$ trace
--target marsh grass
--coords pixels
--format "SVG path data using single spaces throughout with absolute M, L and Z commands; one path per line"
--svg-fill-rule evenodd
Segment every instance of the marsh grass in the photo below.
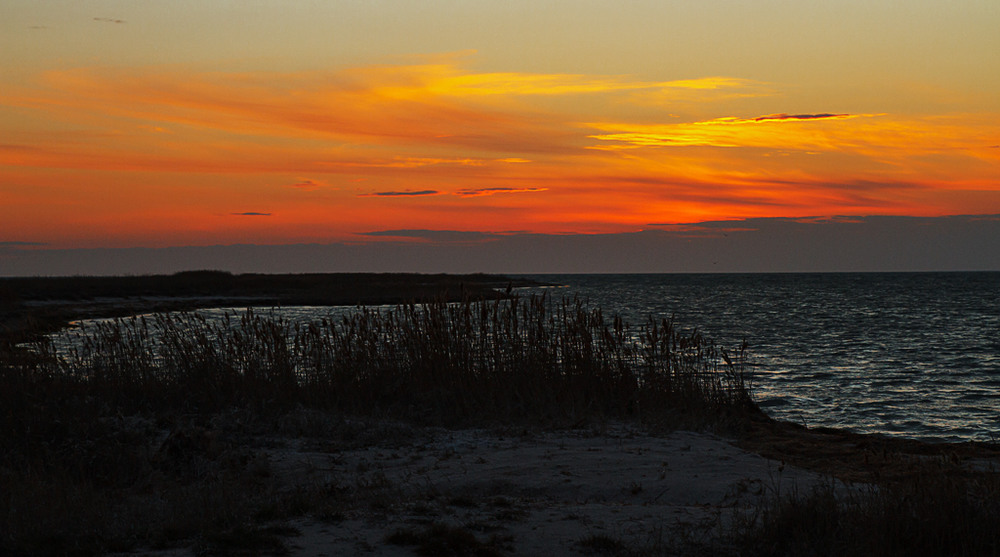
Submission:
M 441 425 L 519 420 L 563 425 L 601 417 L 659 420 L 687 415 L 716 420 L 719 411 L 754 410 L 742 347 L 733 356 L 707 342 L 697 331 L 681 332 L 670 320 L 651 321 L 634 331 L 617 316 L 607 320 L 599 309 L 589 309 L 582 301 L 533 298 L 457 303 L 408 304 L 382 311 L 364 308 L 344 317 L 299 324 L 252 311 L 213 322 L 196 313 L 159 314 L 100 322 L 78 333 L 72 348 L 58 355 L 43 342 L 35 346 L 35 354 L 45 354 L 27 374 L 69 380 L 118 408 L 169 408 L 218 409 L 235 403 L 266 406 L 300 403 L 349 413 L 376 414 Z
M 281 489 L 246 445 L 254 433 L 321 430 L 345 445 L 363 433 L 332 425 L 329 416 L 357 416 L 445 426 L 522 424 L 527 426 L 566 427 L 624 418 L 665 426 L 723 424 L 756 410 L 744 371 L 742 350 L 731 356 L 715 348 L 696 332 L 682 332 L 666 319 L 633 331 L 618 317 L 609 319 L 580 301 L 532 297 L 519 299 L 400 305 L 384 312 L 363 308 L 346 317 L 299 324 L 251 310 L 216 322 L 196 313 L 156 314 L 104 321 L 77 332 L 73 345 L 59 348 L 45 337 L 25 348 L 8 340 L 0 345 L 0 554 L 94 554 L 192 543 L 211 555 L 228 539 L 258 540 L 260 552 L 280 550 L 262 523 L 312 511 L 337 516 L 343 492 L 319 489 L 312 493 Z
M 833 481 L 818 485 L 805 494 L 793 493 L 769 497 L 735 524 L 733 538 L 745 555 L 792 556 L 840 556 L 861 555 L 886 556 L 977 556 L 1000 555 L 1000 479 L 995 471 L 971 474 L 966 470 L 944 461 L 935 460 L 918 464 L 916 473 L 906 478 L 897 478 L 848 490 Z
M 747 432 L 766 419 L 754 403 L 744 347 L 728 352 L 717 348 L 695 331 L 680 330 L 671 320 L 651 320 L 636 329 L 575 299 L 530 298 L 402 305 L 383 311 L 362 308 L 345 317 L 298 324 L 251 310 L 215 322 L 195 313 L 156 314 L 106 321 L 81 331 L 72 347 L 58 347 L 44 338 L 26 348 L 7 337 L 0 344 L 0 555 L 84 555 L 186 545 L 205 555 L 281 553 L 284 518 L 307 514 L 337 520 L 359 495 L 370 505 L 391 508 L 399 496 L 375 474 L 336 479 L 312 489 L 281 485 L 252 447 L 260 435 L 303 436 L 336 448 L 411 439 L 417 429 L 410 425 L 548 427 L 595 426 L 606 420 L 632 420 L 656 427 L 709 427 Z M 923 460 L 904 475 L 872 477 L 870 488 L 845 492 L 831 484 L 806 493 L 774 493 L 760 500 L 731 530 L 733 554 L 752 555 L 1000 555 L 1000 483 L 995 472 L 972 474 L 944 459 Z M 426 529 L 399 531 L 390 541 L 425 551 L 449 550 L 490 554 L 508 550 L 501 539 L 481 539 L 468 530 L 434 524 Z M 663 542 L 637 548 L 614 539 L 590 537 L 581 546 L 600 555 L 669 555 L 675 546 Z
M 406 528 L 397 529 L 386 537 L 387 542 L 394 545 L 407 546 L 413 547 L 417 555 L 428 557 L 451 556 L 486 557 L 498 557 L 502 556 L 503 541 L 499 536 L 493 536 L 484 542 L 479 539 L 475 533 L 466 528 L 434 522 L 421 530 Z

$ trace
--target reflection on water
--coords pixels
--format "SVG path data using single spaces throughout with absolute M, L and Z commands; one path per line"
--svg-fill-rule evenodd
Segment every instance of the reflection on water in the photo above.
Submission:
M 634 324 L 643 322 L 648 314 L 674 316 L 679 324 L 697 328 L 723 346 L 734 346 L 746 338 L 758 373 L 755 383 L 761 405 L 774 417 L 814 425 L 845 427 L 858 431 L 894 433 L 923 438 L 1000 440 L 1000 273 L 846 274 L 702 275 L 539 275 L 532 278 L 568 285 L 562 293 L 583 297 L 611 312 L 620 312 Z

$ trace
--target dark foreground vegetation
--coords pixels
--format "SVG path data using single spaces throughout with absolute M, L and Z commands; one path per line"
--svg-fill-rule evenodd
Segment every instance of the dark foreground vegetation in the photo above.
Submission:
M 385 313 L 361 309 L 350 317 L 299 324 L 251 311 L 215 322 L 190 312 L 121 319 L 82 332 L 76 348 L 56 354 L 51 344 L 39 339 L 28 350 L 7 341 L 0 352 L 0 555 L 91 554 L 192 544 L 200 555 L 282 552 L 282 519 L 304 515 L 334 515 L 350 493 L 325 490 L 288 490 L 274 484 L 267 464 L 255 457 L 254 442 L 304 429 L 321 430 L 330 443 L 351 443 L 367 434 L 352 424 L 391 421 L 452 427 L 576 427 L 603 420 L 635 421 L 653 428 L 711 428 L 743 439 L 774 426 L 754 404 L 743 349 L 729 353 L 714 347 L 696 332 L 679 330 L 670 320 L 652 320 L 637 330 L 580 302 L 534 297 L 458 303 L 403 304 Z M 947 458 L 905 459 L 908 472 L 887 478 L 870 477 L 873 488 L 841 497 L 835 487 L 795 496 L 773 494 L 724 533 L 739 554 L 782 555 L 979 555 L 1000 553 L 1000 537 L 993 526 L 1000 521 L 1000 489 L 994 473 L 968 473 Z M 605 542 L 598 553 L 620 555 L 650 554 L 627 546 Z

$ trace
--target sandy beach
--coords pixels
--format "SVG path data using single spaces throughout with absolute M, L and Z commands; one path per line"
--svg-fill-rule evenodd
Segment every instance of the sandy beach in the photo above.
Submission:
M 115 389 L 132 388 L 127 381 L 93 393 L 109 398 L 103 404 L 85 389 L 93 385 L 52 381 L 24 386 L 13 373 L 6 378 L 40 403 L 25 407 L 14 423 L 23 433 L 18 455 L 48 450 L 36 466 L 50 476 L 28 474 L 8 464 L 9 482 L 21 514 L 8 514 L 11 530 L 25 536 L 24 547 L 49 548 L 53 531 L 64 531 L 51 548 L 86 543 L 91 554 L 182 556 L 199 555 L 744 555 L 739 532 L 758 531 L 759 517 L 777 502 L 834 489 L 836 495 L 880 491 L 887 485 L 904 486 L 893 499 L 868 501 L 861 523 L 883 515 L 880 504 L 907 501 L 930 485 L 953 499 L 941 512 L 959 517 L 928 536 L 948 550 L 947 531 L 993 517 L 972 487 L 991 486 L 1000 461 L 1000 448 L 983 443 L 932 443 L 825 428 L 811 428 L 770 419 L 752 405 L 715 402 L 710 412 L 676 399 L 664 399 L 665 420 L 612 417 L 590 406 L 596 399 L 561 399 L 534 375 L 530 387 L 508 392 L 510 404 L 490 415 L 468 401 L 492 401 L 505 386 L 457 373 L 453 392 L 425 381 L 423 393 L 413 393 L 398 382 L 427 370 L 415 367 L 387 377 L 394 389 L 381 408 L 350 405 L 360 376 L 352 366 L 339 391 L 319 382 L 306 387 L 246 382 L 243 390 L 229 391 L 195 381 L 178 392 L 169 381 L 147 384 L 122 399 Z M 523 398 L 533 392 L 550 393 L 534 416 L 512 415 L 505 408 L 531 408 Z M 913 508 L 940 523 L 938 492 Z M 63 508 L 36 501 L 40 486 L 73 502 Z M 44 404 L 55 393 L 77 405 L 61 407 L 62 417 Z M 167 302 L 203 305 L 216 300 L 172 298 Z M 552 401 L 565 402 L 559 419 L 552 421 Z M 466 415 L 447 414 L 457 401 L 464 401 Z M 480 425 L 476 428 L 416 426 L 443 423 Z M 121 377 L 132 378 L 133 361 L 125 358 Z M 63 528 L 84 516 L 92 527 Z M 819 537 L 787 545 L 793 555 L 797 543 L 830 543 Z M 61 307 L 67 316 L 86 316 L 76 307 Z M 258 343 L 239 347 L 267 347 L 268 337 L 254 336 Z M 254 320 L 247 334 L 270 330 Z M 904 506 L 889 521 L 915 514 Z M 792 522 L 778 537 L 802 531 Z M 55 458 L 65 477 L 48 471 Z M 249 372 L 281 368 L 275 361 Z M 402 334 L 381 348 L 409 341 Z M 810 512 L 830 511 L 814 500 Z M 247 381 L 245 372 L 222 378 Z M 52 431 L 57 443 L 36 431 Z M 597 390 L 613 393 L 614 383 Z M 919 517 L 915 532 L 926 530 Z
M 615 424 L 576 430 L 550 431 L 420 428 L 397 423 L 358 423 L 353 443 L 295 434 L 296 428 L 312 419 L 306 414 L 281 425 L 290 436 L 258 439 L 251 453 L 262 480 L 283 490 L 331 494 L 330 509 L 282 523 L 280 530 L 291 556 L 455 554 L 564 555 L 622 554 L 626 551 L 686 552 L 725 549 L 721 533 L 733 520 L 750 512 L 765 497 L 830 481 L 824 476 L 749 452 L 716 435 L 682 430 L 655 436 L 629 425 Z M 197 554 L 197 547 L 134 553 L 179 556 Z
M 820 477 L 749 453 L 713 435 L 682 431 L 656 438 L 621 426 L 599 431 L 504 435 L 482 431 L 436 431 L 408 446 L 370 448 L 362 451 L 296 452 L 278 455 L 277 465 L 295 476 L 329 481 L 351 476 L 358 485 L 383 481 L 402 496 L 399 503 L 374 514 L 364 501 L 341 522 L 326 524 L 311 519 L 297 524 L 303 535 L 290 541 L 296 554 L 313 556 L 364 553 L 376 555 L 411 555 L 406 548 L 385 543 L 387 535 L 400 528 L 421 530 L 437 522 L 474 531 L 479 539 L 500 538 L 503 547 L 518 555 L 588 554 L 587 539 L 618 540 L 627 547 L 670 546 L 680 531 L 698 537 L 692 541 L 712 545 L 719 519 L 725 521 L 744 504 L 768 490 L 806 488 Z

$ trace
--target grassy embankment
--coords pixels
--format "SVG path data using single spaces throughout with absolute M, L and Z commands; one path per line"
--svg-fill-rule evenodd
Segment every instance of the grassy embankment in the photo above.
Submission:
M 85 332 L 76 351 L 56 357 L 42 341 L 31 354 L 8 343 L 0 350 L 0 492 L 0 552 L 15 554 L 90 554 L 192 543 L 206 554 L 281 548 L 281 529 L 263 525 L 295 515 L 333 516 L 354 494 L 338 491 L 280 489 L 249 444 L 263 432 L 282 433 L 283 424 L 304 416 L 335 443 L 357 438 L 359 431 L 346 417 L 451 426 L 509 425 L 569 427 L 601 420 L 633 420 L 655 427 L 713 427 L 744 438 L 775 427 L 754 405 L 742 354 L 725 354 L 694 332 L 679 331 L 670 321 L 652 320 L 637 332 L 580 302 L 536 298 L 401 305 L 389 312 L 362 311 L 348 318 L 299 325 L 249 312 L 217 324 L 189 314 L 123 319 Z M 859 449 L 856 455 L 904 466 L 905 472 L 877 479 L 877 488 L 845 500 L 831 490 L 766 500 L 730 534 L 746 554 L 892 554 L 996 554 L 999 492 L 994 474 L 967 474 L 943 459 L 894 458 Z M 634 554 L 634 548 L 617 547 L 618 554 Z M 782 447 L 761 445 L 764 452 Z

